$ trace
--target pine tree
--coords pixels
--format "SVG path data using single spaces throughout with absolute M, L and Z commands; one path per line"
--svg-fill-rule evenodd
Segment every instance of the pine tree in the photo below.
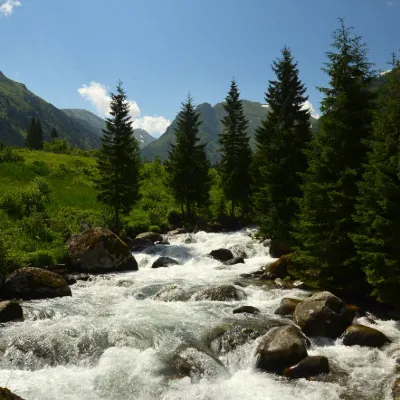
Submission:
M 221 121 L 224 128 L 219 137 L 220 149 L 221 156 L 220 169 L 222 180 L 222 187 L 226 200 L 231 201 L 231 216 L 235 217 L 235 209 L 236 205 L 240 205 L 243 213 L 245 214 L 248 208 L 250 194 L 251 182 L 249 171 L 252 156 L 247 133 L 248 123 L 244 115 L 242 102 L 239 98 L 240 94 L 235 80 L 232 80 L 230 90 L 226 98 L 226 102 L 223 106 L 227 114 Z
M 200 206 L 204 205 L 208 202 L 210 186 L 209 163 L 206 158 L 205 145 L 200 143 L 199 134 L 199 127 L 201 123 L 198 115 L 193 104 L 193 100 L 189 94 L 186 102 L 182 104 L 182 107 L 177 119 L 177 128 L 175 132 L 176 138 L 176 144 L 172 144 L 168 159 L 166 163 L 167 169 L 170 175 L 170 184 L 176 199 L 181 205 L 182 213 L 186 212 L 190 222 L 194 222 L 195 210 L 196 206 Z
M 277 241 L 286 247 L 293 245 L 294 241 L 292 234 L 294 218 L 298 211 L 298 199 L 302 194 L 301 189 L 302 179 L 299 173 L 304 173 L 308 165 L 304 151 L 311 139 L 310 112 L 303 107 L 308 98 L 305 94 L 306 89 L 299 77 L 299 70 L 289 48 L 284 47 L 282 51 L 282 57 L 273 63 L 272 67 L 277 79 L 269 82 L 268 90 L 264 96 L 269 108 L 266 118 L 256 133 L 256 140 L 257 148 L 252 168 L 254 185 L 254 206 L 256 217 L 260 227 L 260 232 L 263 236 Z
M 38 150 L 42 150 L 43 148 L 43 131 L 41 123 L 39 119 L 36 120 L 35 140 L 35 149 Z
M 347 28 L 341 19 L 341 27 L 334 32 L 333 51 L 327 53 L 328 61 L 325 65 L 324 71 L 330 76 L 330 87 L 320 89 L 324 96 L 321 109 L 324 114 L 320 133 L 314 137 L 308 155 L 309 169 L 304 176 L 303 197 L 300 203 L 301 208 L 298 229 L 296 237 L 300 245 L 299 256 L 297 262 L 307 268 L 296 268 L 300 277 L 315 285 L 345 293 L 354 292 L 358 289 L 365 290 L 364 278 L 350 235 L 356 232 L 357 227 L 352 218 L 358 193 L 358 182 L 361 178 L 367 154 L 365 142 L 371 135 L 372 125 L 373 94 L 369 87 L 373 76 L 367 57 L 367 50 L 360 37 L 352 34 L 352 28 Z
M 26 138 L 25 143 L 28 148 L 32 150 L 36 148 L 37 127 L 36 120 L 36 119 L 32 117 L 29 123 L 27 130 Z
M 388 76 L 388 81 L 378 101 L 378 106 L 374 123 L 374 134 L 370 144 L 371 150 L 367 167 L 359 186 L 360 194 L 355 219 L 360 225 L 359 231 L 353 237 L 358 252 L 362 260 L 367 278 L 373 289 L 373 294 L 378 300 L 391 303 L 400 307 L 397 289 L 400 287 L 400 248 L 397 241 L 400 236 L 400 138 L 400 64 L 393 55 L 392 65 L 393 69 Z
M 51 137 L 53 140 L 58 138 L 59 136 L 57 131 L 56 128 L 53 127 L 51 134 Z
M 122 83 L 119 81 L 116 93 L 111 93 L 110 117 L 106 119 L 106 129 L 103 130 L 102 145 L 97 162 L 100 177 L 97 183 L 98 195 L 99 200 L 113 209 L 114 217 L 114 227 L 117 233 L 121 227 L 121 215 L 127 214 L 139 197 L 139 182 L 140 154 L 139 143 L 134 137 L 130 112 L 130 106 L 125 92 L 122 87 Z

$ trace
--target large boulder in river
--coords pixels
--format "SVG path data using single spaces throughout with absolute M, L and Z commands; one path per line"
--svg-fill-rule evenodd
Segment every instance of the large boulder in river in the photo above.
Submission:
M 276 309 L 274 313 L 278 315 L 284 316 L 293 314 L 298 304 L 299 304 L 303 301 L 301 300 L 289 298 L 283 298 L 281 301 L 280 306 Z
M 347 328 L 343 335 L 343 344 L 347 346 L 353 346 L 355 345 L 380 348 L 386 344 L 391 342 L 383 333 L 373 328 L 369 327 L 359 324 L 354 324 Z
M 329 362 L 327 358 L 323 356 L 308 356 L 296 365 L 285 369 L 283 375 L 291 379 L 309 378 L 323 374 L 328 374 L 330 371 Z
M 136 239 L 146 239 L 150 240 L 154 243 L 163 241 L 163 238 L 161 234 L 154 232 L 145 232 L 136 236 Z
M 1 388 L 0 386 L 0 400 L 25 400 L 13 393 L 9 390 L 5 388 Z
M 2 323 L 17 320 L 22 320 L 23 318 L 23 311 L 19 303 L 14 301 L 4 301 L 0 302 L 0 323 Z
M 256 350 L 257 360 L 256 367 L 265 371 L 273 373 L 282 374 L 286 368 L 290 367 L 297 364 L 305 358 L 307 357 L 306 342 L 299 329 L 292 325 L 271 329 L 261 340 Z
M 88 229 L 81 234 L 73 236 L 69 242 L 68 252 L 73 267 L 76 271 L 93 273 L 94 272 L 104 273 L 109 272 L 133 270 L 138 270 L 138 265 L 129 248 L 119 237 L 108 229 L 100 228 Z
M 7 279 L 4 286 L 4 291 L 7 298 L 16 298 L 28 300 L 33 299 L 51 298 L 67 296 L 71 296 L 71 290 L 66 281 L 62 276 L 39 268 L 22 268 L 13 272 Z
M 213 250 L 209 255 L 211 257 L 219 261 L 224 262 L 228 261 L 234 258 L 234 256 L 231 250 L 227 249 L 220 248 L 220 249 Z
M 128 237 L 124 237 L 124 241 L 128 246 L 131 251 L 142 251 L 154 246 L 154 242 L 149 239 L 142 238 L 140 239 L 132 239 Z
M 291 264 L 290 257 L 290 255 L 284 255 L 276 261 L 271 264 L 270 265 L 265 267 L 265 271 L 261 278 L 262 279 L 270 280 L 274 280 L 278 278 L 283 279 L 287 277 L 289 273 L 288 272 L 288 268 Z
M 222 286 L 213 287 L 203 290 L 199 292 L 194 295 L 194 300 L 201 300 L 222 301 L 234 301 L 246 299 L 247 297 L 246 293 L 241 289 L 237 288 L 232 285 L 220 285 Z
M 334 339 L 340 336 L 352 322 L 354 316 L 354 312 L 348 308 L 341 300 L 329 292 L 321 292 L 313 295 L 297 305 L 293 315 L 294 321 L 302 330 L 308 336 L 315 336 L 328 337 Z
M 152 268 L 158 268 L 167 267 L 171 265 L 179 265 L 180 263 L 176 260 L 169 257 L 160 257 L 152 264 Z

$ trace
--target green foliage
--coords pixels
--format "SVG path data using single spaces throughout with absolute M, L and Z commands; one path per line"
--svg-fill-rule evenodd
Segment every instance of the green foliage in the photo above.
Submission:
M 59 137 L 58 130 L 57 132 L 56 128 L 53 127 L 53 128 L 50 135 L 51 139 L 53 139 L 53 140 L 58 138 Z
M 160 233 L 162 232 L 161 228 L 157 225 L 151 225 L 148 230 L 151 232 Z
M 361 291 L 365 290 L 363 274 L 350 235 L 356 233 L 357 227 L 352 218 L 355 210 L 356 198 L 358 194 L 358 182 L 362 175 L 367 153 L 365 142 L 371 135 L 373 99 L 373 93 L 370 89 L 372 74 L 370 64 L 367 59 L 367 51 L 360 37 L 354 36 L 341 20 L 341 25 L 334 35 L 333 51 L 329 52 L 325 70 L 330 79 L 330 87 L 320 89 L 324 95 L 321 109 L 324 115 L 321 131 L 312 141 L 308 155 L 309 169 L 304 176 L 303 197 L 300 202 L 300 217 L 296 237 L 300 245 L 300 249 L 297 262 L 304 265 L 305 269 L 297 268 L 297 273 L 301 278 L 324 288 L 350 293 L 357 290 Z
M 114 212 L 114 226 L 117 232 L 120 230 L 120 214 L 127 215 L 139 198 L 139 179 L 140 157 L 139 145 L 133 134 L 131 118 L 129 114 L 130 110 L 130 106 L 125 93 L 120 82 L 117 87 L 117 94 L 111 93 L 111 99 L 110 110 L 111 117 L 106 120 L 106 128 L 102 140 L 102 145 L 97 164 L 99 172 L 99 178 L 97 182 L 98 200 L 112 208 Z
M 54 139 L 50 142 L 44 142 L 43 145 L 43 149 L 48 152 L 52 152 L 62 154 L 71 154 L 73 150 L 71 145 L 64 139 Z
M 360 194 L 358 198 L 357 212 L 354 218 L 361 228 L 352 236 L 358 253 L 361 258 L 366 276 L 373 289 L 373 295 L 381 301 L 390 303 L 400 307 L 400 303 L 397 292 L 400 285 L 400 249 L 398 245 L 398 238 L 400 234 L 400 213 L 399 209 L 400 199 L 400 79 L 400 63 L 394 58 L 392 63 L 393 69 L 384 87 L 384 94 L 379 100 L 374 125 L 374 134 L 370 144 L 370 150 L 367 168 L 359 185 Z
M 311 138 L 310 115 L 309 111 L 303 109 L 303 104 L 308 98 L 305 94 L 306 88 L 299 78 L 299 71 L 296 63 L 293 59 L 290 49 L 286 47 L 282 51 L 282 57 L 273 63 L 272 68 L 278 80 L 270 81 L 265 99 L 270 111 L 260 127 L 256 132 L 257 148 L 252 168 L 254 185 L 254 211 L 260 227 L 260 233 L 265 237 L 278 240 L 289 245 L 294 245 L 294 239 L 292 234 L 294 219 L 298 211 L 297 201 L 301 196 L 301 188 L 302 180 L 300 174 L 306 172 L 307 162 L 304 151 Z
M 10 162 L 14 162 L 23 161 L 23 157 L 19 155 L 17 151 L 11 147 L 8 147 L 4 146 L 1 142 L 0 149 L 0 163 Z
M 205 145 L 200 143 L 199 134 L 199 115 L 195 110 L 192 99 L 189 94 L 187 102 L 182 104 L 182 108 L 178 118 L 177 127 L 175 132 L 176 138 L 176 144 L 171 145 L 168 162 L 166 163 L 168 171 L 170 175 L 170 184 L 176 200 L 181 206 L 182 214 L 185 208 L 190 222 L 194 222 L 195 208 L 207 204 L 209 197 L 210 182 L 209 173 L 209 163 L 206 158 Z
M 34 150 L 39 150 L 43 148 L 43 133 L 42 126 L 40 120 L 33 118 L 32 118 L 28 126 L 26 136 L 26 145 L 29 149 Z
M 220 170 L 222 177 L 221 183 L 225 198 L 231 202 L 231 216 L 235 217 L 235 206 L 240 204 L 242 211 L 246 210 L 249 203 L 251 183 L 249 172 L 252 155 L 249 142 L 250 139 L 247 134 L 248 124 L 244 114 L 242 101 L 239 99 L 240 95 L 236 81 L 232 80 L 229 93 L 226 98 L 226 102 L 224 108 L 227 114 L 221 121 L 224 128 L 220 135 L 219 142 L 221 145 L 221 155 Z

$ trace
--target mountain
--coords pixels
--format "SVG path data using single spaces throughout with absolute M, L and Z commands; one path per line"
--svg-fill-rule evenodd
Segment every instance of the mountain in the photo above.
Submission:
M 65 138 L 74 145 L 81 148 L 98 148 L 100 144 L 100 139 L 98 134 L 92 130 L 88 129 L 81 121 L 70 117 L 63 112 L 34 94 L 23 84 L 19 83 L 7 78 L 4 74 L 0 72 L 0 140 L 10 145 L 19 146 L 24 146 L 24 136 L 30 120 L 33 117 L 40 119 L 43 128 L 45 141 L 49 139 L 51 130 L 56 128 L 61 138 Z
M 94 114 L 86 110 L 82 109 L 61 109 L 66 115 L 80 123 L 84 126 L 89 130 L 95 132 L 98 136 L 102 136 L 102 130 L 105 126 L 105 120 Z M 134 134 L 135 138 L 139 141 L 141 150 L 142 149 L 149 144 L 155 140 L 148 132 L 142 129 L 135 129 Z
M 212 107 L 209 103 L 204 103 L 197 106 L 197 111 L 200 115 L 200 120 L 202 123 L 200 126 L 200 137 L 203 143 L 207 143 L 206 149 L 209 160 L 213 163 L 219 162 L 219 152 L 218 135 L 222 128 L 221 120 L 226 114 L 223 107 L 223 103 L 219 103 Z M 154 156 L 158 156 L 163 160 L 167 159 L 171 143 L 175 144 L 175 130 L 177 126 L 176 118 L 162 136 L 147 146 L 142 151 L 142 157 L 148 160 L 152 160 Z M 243 107 L 244 113 L 249 123 L 248 134 L 250 137 L 250 143 L 253 149 L 255 148 L 255 132 L 268 111 L 268 108 L 260 103 L 246 100 L 243 100 Z M 318 120 L 311 117 L 311 123 L 313 128 L 317 128 Z

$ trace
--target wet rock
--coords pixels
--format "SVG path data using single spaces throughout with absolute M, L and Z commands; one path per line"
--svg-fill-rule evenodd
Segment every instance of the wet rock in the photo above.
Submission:
M 145 232 L 136 236 L 136 239 L 146 239 L 152 241 L 153 245 L 155 242 L 159 242 L 163 241 L 163 238 L 161 234 L 154 232 Z
M 97 272 L 101 273 L 110 272 L 132 270 L 138 270 L 138 265 L 129 248 L 119 237 L 109 230 L 102 228 L 93 228 L 72 237 L 68 245 L 68 252 L 74 270 L 84 272 Z
M 285 255 L 270 265 L 265 267 L 265 271 L 263 275 L 262 274 L 262 279 L 273 280 L 278 279 L 276 278 L 282 279 L 286 278 L 288 275 L 288 268 L 290 264 L 290 255 Z
M 182 228 L 178 228 L 169 232 L 168 231 L 168 235 L 175 235 L 184 234 L 188 232 L 186 228 L 180 227 Z
M 261 311 L 257 308 L 252 306 L 248 306 L 244 305 L 246 306 L 241 306 L 233 310 L 233 314 L 247 313 L 250 314 L 259 314 L 260 312 Z
M 247 298 L 246 294 L 243 290 L 236 287 L 232 285 L 222 285 L 220 286 L 214 287 L 203 290 L 199 292 L 194 295 L 194 300 L 201 300 L 222 301 L 229 301 L 242 300 Z
M 173 284 L 165 286 L 161 289 L 154 295 L 153 299 L 167 302 L 176 301 L 185 301 L 189 300 L 190 296 L 185 290 L 177 285 Z
M 240 245 L 236 245 L 230 248 L 235 257 L 240 257 L 244 259 L 247 259 L 248 257 L 248 255 L 245 250 L 245 247 Z
M 285 255 L 289 254 L 293 252 L 292 248 L 286 244 L 278 240 L 271 240 L 269 244 L 269 252 L 271 257 L 274 258 L 279 258 Z
M 124 238 L 125 244 L 126 242 L 128 246 L 131 251 L 142 251 L 154 246 L 154 244 L 151 240 L 147 239 L 138 239 Z
M 280 306 L 276 309 L 274 313 L 278 315 L 284 316 L 293 314 L 298 304 L 302 302 L 302 300 L 295 299 L 289 298 L 283 298 L 281 301 Z
M 85 282 L 90 280 L 90 275 L 87 273 L 80 273 L 82 274 L 75 275 L 76 280 L 79 281 L 85 281 Z
M 167 267 L 171 265 L 179 265 L 180 263 L 176 260 L 173 259 L 169 257 L 160 257 L 153 263 L 152 268 L 158 268 Z
M 219 223 L 212 223 L 208 224 L 208 229 L 207 229 L 209 232 L 216 233 L 222 232 L 223 228 L 223 225 Z
M 299 329 L 293 325 L 283 326 L 284 327 L 275 328 L 268 332 L 261 340 L 256 350 L 256 354 L 258 357 L 256 367 L 267 372 L 283 374 L 284 370 L 298 363 L 307 357 L 306 343 Z
M 230 266 L 228 265 L 244 264 L 244 259 L 241 257 L 235 257 L 230 260 L 224 262 L 224 264 Z
M 186 234 L 184 240 L 182 241 L 186 244 L 192 244 L 197 242 L 196 238 L 191 234 Z
M 209 348 L 216 354 L 224 354 L 229 352 L 244 344 L 251 343 L 259 337 L 264 335 L 275 327 L 280 327 L 284 325 L 284 322 L 276 320 L 267 320 L 264 318 L 258 318 L 255 316 L 254 318 L 243 320 L 228 320 L 221 324 L 209 330 L 206 334 L 204 340 Z
M 72 275 L 67 275 L 66 274 L 65 279 L 68 285 L 73 285 L 77 283 L 77 279 Z
M 0 386 L 0 400 L 25 400 L 13 393 L 9 390 L 5 388 L 1 388 Z
M 394 383 L 392 387 L 392 396 L 393 400 L 400 400 L 400 378 L 397 378 Z
M 157 244 L 162 245 L 170 245 L 170 242 L 166 240 L 164 240 L 162 241 L 157 243 Z
M 221 248 L 221 249 L 214 250 L 208 255 L 211 257 L 219 261 L 224 262 L 228 261 L 234 258 L 234 256 L 230 249 L 225 249 Z
M 347 346 L 352 346 L 356 345 L 370 347 L 374 347 L 379 348 L 391 342 L 383 333 L 373 328 L 358 324 L 356 324 L 348 327 L 343 335 L 343 344 Z
M 4 290 L 7 298 L 15 298 L 28 300 L 33 299 L 50 298 L 68 296 L 72 295 L 71 291 L 65 279 L 59 275 L 39 268 L 22 268 L 13 272 L 7 279 L 4 286 Z
M 296 365 L 285 369 L 283 375 L 286 377 L 293 379 L 307 378 L 324 374 L 329 374 L 330 371 L 329 362 L 327 358 L 323 356 L 308 356 Z
M 344 303 L 330 292 L 321 292 L 313 295 L 297 305 L 293 315 L 294 321 L 302 330 L 308 336 L 317 336 L 328 337 L 334 339 L 340 336 L 351 323 L 354 317 L 354 313 L 346 307 Z
M 14 301 L 3 301 L 1 302 L 0 303 L 0 323 L 8 322 L 18 320 L 23 320 L 23 311 L 19 303 Z

